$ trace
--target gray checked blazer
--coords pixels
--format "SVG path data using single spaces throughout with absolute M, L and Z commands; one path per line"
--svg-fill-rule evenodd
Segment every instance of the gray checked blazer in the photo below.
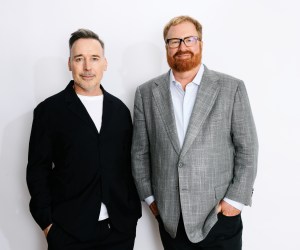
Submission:
M 190 241 L 195 243 L 203 240 L 217 221 L 216 206 L 225 197 L 250 206 L 257 169 L 258 141 L 254 122 L 246 90 L 242 81 L 227 75 L 210 70 L 206 66 L 197 95 L 182 148 L 179 145 L 169 85 L 170 83 L 169 72 L 147 82 L 137 88 L 135 97 L 134 114 L 134 127 L 132 153 L 133 174 L 141 200 L 153 195 L 157 203 L 158 209 L 166 230 L 171 236 L 175 237 L 181 210 L 187 235 Z

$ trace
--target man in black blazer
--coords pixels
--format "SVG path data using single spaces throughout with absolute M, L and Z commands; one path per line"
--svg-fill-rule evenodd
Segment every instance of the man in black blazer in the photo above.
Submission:
M 77 249 L 126 250 L 133 249 L 136 229 L 137 220 L 141 217 L 141 206 L 131 173 L 131 160 L 130 156 L 132 133 L 132 123 L 129 110 L 121 101 L 104 90 L 100 83 L 108 64 L 104 55 L 104 43 L 93 31 L 81 29 L 72 34 L 69 43 L 70 49 L 69 68 L 73 75 L 73 79 L 64 90 L 40 103 L 35 109 L 29 147 L 29 153 L 27 171 L 27 183 L 31 197 L 30 210 L 34 219 L 44 232 L 47 238 L 49 250 L 73 250 Z

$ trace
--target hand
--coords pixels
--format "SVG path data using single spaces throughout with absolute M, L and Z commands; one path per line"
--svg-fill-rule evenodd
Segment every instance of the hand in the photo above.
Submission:
M 150 205 L 149 207 L 151 211 L 155 217 L 159 215 L 159 214 L 156 202 L 154 200 Z
M 220 212 L 225 216 L 235 216 L 241 213 L 241 211 L 223 200 L 221 201 L 220 201 L 217 211 L 219 214 Z
M 43 230 L 44 232 L 46 238 L 47 236 L 49 231 L 52 226 L 52 225 L 51 223 L 48 227 Z

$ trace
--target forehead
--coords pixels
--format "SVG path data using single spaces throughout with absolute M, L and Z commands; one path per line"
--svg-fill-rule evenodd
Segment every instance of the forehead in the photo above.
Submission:
M 183 38 L 189 36 L 198 36 L 197 30 L 196 29 L 193 23 L 189 22 L 184 22 L 177 25 L 171 26 L 167 34 L 167 39 L 170 38 Z
M 85 39 L 87 38 L 81 38 L 74 42 L 74 43 L 71 49 L 71 53 L 72 55 L 83 54 L 94 54 L 92 55 L 99 54 L 103 55 L 103 49 L 99 41 L 95 39 L 89 39 L 91 38 Z

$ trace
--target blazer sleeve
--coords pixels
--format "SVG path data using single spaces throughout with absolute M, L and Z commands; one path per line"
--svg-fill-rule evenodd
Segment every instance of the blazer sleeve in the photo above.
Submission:
M 48 225 L 52 223 L 51 216 L 51 203 L 50 180 L 50 176 L 52 169 L 52 140 L 46 119 L 45 120 L 46 115 L 41 106 L 38 106 L 35 110 L 30 138 L 29 147 L 28 162 L 26 174 L 26 179 L 30 195 L 31 195 L 30 205 L 30 211 L 33 217 L 41 229 L 45 229 Z
M 258 148 L 258 142 L 256 130 L 249 101 L 244 83 L 240 81 L 236 92 L 233 106 L 231 126 L 231 135 L 235 151 L 234 158 L 234 176 L 225 196 L 228 198 L 246 205 L 251 205 L 251 201 L 253 190 L 254 181 L 256 176 L 257 170 Z
M 146 124 L 144 107 L 141 93 L 138 87 L 135 96 L 134 111 L 133 126 L 133 130 L 132 155 L 132 171 L 136 186 L 141 200 L 143 200 L 148 197 L 152 195 L 151 180 L 151 172 L 150 155 L 149 146 L 148 133 Z

